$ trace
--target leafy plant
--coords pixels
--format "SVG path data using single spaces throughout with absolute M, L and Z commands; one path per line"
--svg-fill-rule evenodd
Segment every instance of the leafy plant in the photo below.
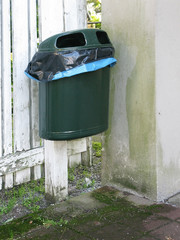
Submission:
M 31 211 L 34 212 L 38 211 L 40 207 L 39 205 L 39 201 L 43 198 L 43 195 L 42 195 L 45 191 L 44 183 L 44 179 L 41 179 L 37 181 L 31 181 L 31 182 L 27 184 L 23 184 L 19 186 L 9 190 L 6 190 L 4 194 L 4 199 L 0 199 L 0 215 L 6 214 L 10 212 L 18 202 L 20 203 Z M 38 196 L 37 194 L 38 192 Z
M 85 179 L 79 179 L 76 184 L 76 188 L 79 189 L 81 189 L 86 188 L 85 183 Z
M 74 174 L 74 170 L 76 169 L 72 168 L 68 168 L 68 180 L 70 181 L 74 181 L 75 177 Z
M 84 177 L 90 178 L 91 177 L 91 173 L 86 170 L 84 170 L 82 174 L 83 174 Z
M 87 6 L 88 12 L 87 10 L 88 20 L 91 27 L 101 28 L 101 0 L 87 0 Z M 95 22 L 97 23 L 94 23 Z
M 63 226 L 67 224 L 68 222 L 68 221 L 61 218 L 58 222 L 57 222 L 53 220 L 47 219 L 43 220 L 43 225 L 47 228 L 49 228 L 51 226 Z
M 99 0 L 87 0 L 87 4 L 91 4 L 94 9 L 94 10 L 96 13 L 100 13 L 101 11 L 101 1 Z
M 92 145 L 93 149 L 95 152 L 96 157 L 101 157 L 102 155 L 102 146 L 101 142 L 92 142 Z
M 6 214 L 10 212 L 14 207 L 16 203 L 17 200 L 16 197 L 12 197 L 8 202 L 9 203 L 5 203 L 5 202 L 4 200 L 0 207 L 0 215 Z
M 76 188 L 79 189 L 84 189 L 92 187 L 95 185 L 95 180 L 92 180 L 91 183 L 88 184 L 85 179 L 84 177 L 83 179 L 79 179 L 76 184 Z

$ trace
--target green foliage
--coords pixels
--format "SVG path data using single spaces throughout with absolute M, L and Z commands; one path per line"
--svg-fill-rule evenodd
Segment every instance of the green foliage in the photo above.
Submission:
M 14 207 L 16 203 L 17 200 L 16 197 L 12 197 L 8 202 L 2 201 L 0 207 L 0 216 L 4 214 L 6 214 L 11 211 Z
M 101 142 L 92 142 L 92 146 L 94 151 L 95 151 L 95 156 L 97 157 L 101 157 L 102 153 L 102 146 Z
M 31 211 L 34 212 L 38 211 L 40 207 L 38 203 L 43 197 L 44 192 L 45 194 L 44 179 L 40 179 L 40 180 L 31 182 L 26 184 L 22 184 L 22 185 L 12 189 L 8 190 L 5 191 L 4 195 L 4 199 L 0 199 L 0 215 L 6 214 L 10 212 L 18 202 L 24 206 Z
M 87 4 L 92 4 L 92 6 L 93 6 L 96 13 L 100 13 L 101 11 L 101 1 L 97 0 L 87 0 Z
M 75 168 L 68 168 L 68 180 L 70 181 L 74 181 L 75 178 L 74 174 L 76 174 L 74 172 Z
M 101 1 L 99 0 L 87 0 L 88 12 L 88 16 L 89 26 L 92 28 L 101 28 Z M 94 22 L 99 22 L 97 23 L 93 23 Z M 92 25 L 91 23 L 92 22 Z
M 62 217 L 58 222 L 54 221 L 55 220 L 45 219 L 43 221 L 43 225 L 47 228 L 49 228 L 51 226 L 63 226 L 67 224 L 68 222 L 68 221 L 63 219 Z
M 76 187 L 77 189 L 81 189 L 86 188 L 86 186 L 85 179 L 79 179 L 76 183 Z
M 82 174 L 83 174 L 84 177 L 90 178 L 91 177 L 91 173 L 86 170 L 84 170 Z
M 84 189 L 92 187 L 94 187 L 95 183 L 95 180 L 92 180 L 90 184 L 87 184 L 86 180 L 84 179 L 86 178 L 81 178 L 83 179 L 79 179 L 76 184 L 76 188 L 79 189 Z

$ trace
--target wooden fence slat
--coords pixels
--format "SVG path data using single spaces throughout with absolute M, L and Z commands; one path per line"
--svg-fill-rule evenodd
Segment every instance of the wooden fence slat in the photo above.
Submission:
M 86 21 L 87 16 L 86 5 L 86 0 L 67 0 L 65 1 L 64 2 L 64 11 L 65 27 L 65 31 L 73 30 L 76 29 L 80 29 L 85 28 L 87 24 L 87 19 Z
M 5 189 L 12 188 L 13 186 L 13 173 L 9 173 L 5 175 Z
M 70 168 L 72 168 L 76 166 L 81 164 L 81 153 L 79 153 L 69 156 L 69 159 L 68 164 Z
M 38 130 L 39 128 L 39 116 L 38 91 L 39 87 L 37 82 L 33 80 L 30 80 L 30 88 L 31 104 L 31 147 L 36 147 L 40 146 L 40 139 Z M 28 5 L 29 3 L 28 9 L 29 13 L 29 48 L 30 54 L 29 59 L 30 61 L 37 50 L 37 17 L 36 4 L 36 0 L 29 0 Z
M 87 145 L 86 138 L 83 138 L 79 139 L 68 141 L 67 146 L 67 152 L 68 156 L 76 154 L 83 152 L 85 152 L 87 149 Z
M 14 178 L 14 185 L 17 185 L 28 182 L 29 180 L 30 182 L 30 174 L 31 176 L 30 168 L 29 168 L 19 171 L 16 172 Z
M 6 154 L 12 153 L 12 105 L 11 100 L 12 102 L 11 83 L 11 57 L 10 36 L 10 1 L 4 0 L 2 0 L 2 49 L 1 47 L 2 53 L 2 73 L 1 71 L 2 77 L 2 87 L 3 95 L 2 93 L 3 103 L 2 109 L 3 115 L 3 155 L 8 155 Z
M 15 172 L 29 167 L 33 167 L 44 163 L 44 148 L 40 147 L 42 148 L 37 148 L 22 152 L 18 152 L 12 155 L 8 155 L 6 156 L 1 160 L 0 161 L 0 176 L 2 176 L 6 174 Z
M 38 165 L 34 167 L 34 180 L 40 179 L 42 177 L 41 174 L 41 165 Z
M 39 0 L 39 22 L 40 38 L 40 42 L 53 35 L 62 32 L 64 29 L 64 25 L 63 6 L 63 0 L 51 0 L 49 3 L 49 0 Z
M 19 151 L 26 150 L 30 148 L 30 113 L 29 80 L 24 74 L 24 71 L 27 66 L 29 58 L 28 33 L 29 33 L 28 24 L 28 0 L 12 0 L 12 8 L 13 40 L 13 100 L 14 106 L 13 111 L 14 119 L 14 150 Z
M 0 117 L 0 156 L 2 156 L 2 117 Z M 1 75 L 2 70 L 1 72 L 2 68 L 1 70 L 2 64 L 2 53 L 0 53 L 0 89 L 2 89 L 2 73 Z M 0 24 L 0 49 L 2 49 L 2 38 L 1 40 L 2 34 L 2 24 Z M 1 90 L 0 91 L 0 113 L 2 113 L 2 104 L 1 106 L 2 100 L 1 102 L 2 97 Z M 2 19 L 2 1 L 0 1 L 0 19 Z M 1 182 L 0 185 L 1 187 Z
M 2 182 L 3 184 L 2 178 L 1 176 L 0 179 L 0 190 L 2 190 L 2 184 L 3 186 Z
M 61 200 L 59 199 L 67 196 L 68 188 L 67 190 L 68 184 L 68 180 L 67 169 L 68 165 L 67 150 L 67 143 L 63 141 L 59 142 L 49 141 L 45 141 L 45 179 L 46 193 L 51 195 L 56 199 Z M 40 4 L 39 9 L 40 10 L 39 15 L 40 42 L 53 35 L 64 31 L 64 19 L 63 0 L 51 0 L 51 7 L 49 7 L 49 0 L 40 0 L 39 3 Z

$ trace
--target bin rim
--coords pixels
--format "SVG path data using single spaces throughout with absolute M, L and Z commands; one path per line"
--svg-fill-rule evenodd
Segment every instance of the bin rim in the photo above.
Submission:
M 38 48 L 38 52 L 50 52 L 69 51 L 75 51 L 81 49 L 90 49 L 104 47 L 113 47 L 113 46 L 108 36 L 109 35 L 107 35 L 109 42 L 110 43 L 107 43 L 103 44 L 99 42 L 97 37 L 96 34 L 98 32 L 103 32 L 107 34 L 105 30 L 99 29 L 92 29 L 84 28 L 86 29 L 81 29 L 63 32 L 58 34 L 56 34 L 46 39 L 42 42 L 41 43 Z M 84 35 L 85 40 L 86 44 L 82 46 L 65 47 L 59 48 L 57 46 L 56 47 L 58 38 L 61 37 L 72 34 L 77 34 L 75 33 L 80 33 Z M 91 34 L 90 35 L 90 36 L 87 35 Z

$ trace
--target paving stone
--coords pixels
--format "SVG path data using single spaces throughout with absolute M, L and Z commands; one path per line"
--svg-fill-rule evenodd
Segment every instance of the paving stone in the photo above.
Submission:
M 180 194 L 178 194 L 172 197 L 173 198 L 168 199 L 168 203 L 169 203 L 176 206 L 176 207 L 180 207 Z
M 41 228 L 34 229 L 30 231 L 20 238 L 17 239 L 24 240 L 28 239 L 39 240 L 45 240 L 43 239 L 56 240 L 60 239 L 63 240 L 89 240 L 91 239 L 87 236 L 82 235 L 81 233 L 77 233 L 76 231 L 73 231 L 69 229 L 64 230 L 64 228 L 62 231 L 60 227 L 50 227 L 44 228 L 46 227 L 39 227 Z
M 134 195 L 130 194 L 132 195 L 128 195 L 126 198 L 127 200 L 131 202 L 135 205 L 137 206 L 144 205 L 149 206 L 155 204 L 155 202 L 146 198 L 141 197 Z
M 160 227 L 161 226 L 166 225 L 164 224 L 170 223 L 170 221 L 165 219 L 160 219 L 153 215 L 154 216 L 151 216 L 145 220 L 143 221 L 143 225 L 147 231 L 151 231 L 155 229 Z
M 138 239 L 139 236 L 139 239 L 142 235 L 142 232 L 139 232 L 138 229 L 132 229 L 131 226 L 127 227 L 123 226 L 125 225 L 114 224 L 110 224 L 104 227 L 99 229 L 99 230 L 92 232 L 89 233 L 89 234 L 93 239 L 100 240 L 127 240 Z
M 155 238 L 147 236 L 139 239 L 137 240 L 155 240 Z
M 91 235 L 91 232 L 96 232 L 100 230 L 102 230 L 102 229 L 104 226 L 104 222 L 100 221 L 91 221 L 89 222 L 85 223 L 87 224 L 82 224 L 75 227 L 75 228 L 78 232 L 82 232 L 87 234 L 85 235 Z
M 176 219 L 180 218 L 180 208 L 176 208 L 171 206 L 171 210 L 169 212 L 168 207 L 166 212 L 162 212 L 158 214 L 158 215 L 166 217 L 172 220 L 176 220 Z
M 88 193 L 72 198 L 70 200 L 66 201 L 71 204 L 73 207 L 82 209 L 86 210 L 90 210 L 100 208 L 106 206 L 106 204 L 100 202 L 94 198 L 92 197 L 92 193 Z
M 161 240 L 180 240 L 180 224 L 175 222 L 173 222 L 160 228 L 155 230 L 149 234 L 152 235 L 154 237 L 155 237 Z

